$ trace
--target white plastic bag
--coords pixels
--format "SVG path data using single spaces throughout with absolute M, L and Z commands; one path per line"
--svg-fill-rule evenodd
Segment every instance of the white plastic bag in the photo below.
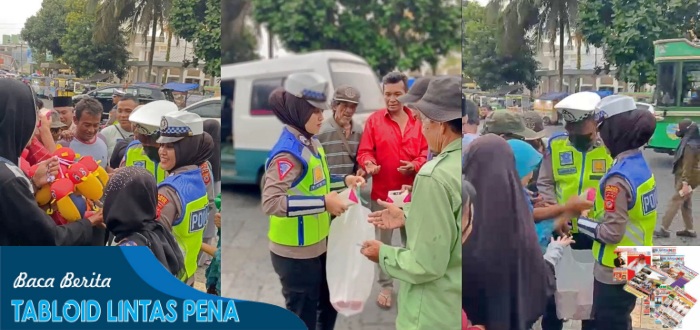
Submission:
M 593 289 L 594 283 L 593 270 L 595 262 L 591 250 L 574 250 L 569 247 L 564 248 L 562 258 L 555 268 L 557 283 L 556 301 L 557 311 L 557 316 L 561 319 L 586 320 L 591 319 L 593 299 Z
M 366 302 L 370 295 L 374 281 L 375 264 L 360 253 L 362 242 L 375 239 L 375 226 L 367 222 L 370 210 L 360 204 L 353 204 L 345 213 L 331 221 L 328 240 L 326 272 L 330 295 L 330 301 L 338 313 L 348 317 L 362 312 Z

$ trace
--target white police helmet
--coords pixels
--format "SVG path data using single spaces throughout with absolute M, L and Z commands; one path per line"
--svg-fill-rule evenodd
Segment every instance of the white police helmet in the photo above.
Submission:
M 161 144 L 168 143 L 173 143 L 181 140 L 186 137 L 190 137 L 203 134 L 203 119 L 197 114 L 186 111 L 176 111 L 165 115 L 162 117 L 160 127 L 160 136 L 156 142 Z
M 149 131 L 144 134 L 151 134 L 159 130 L 160 128 L 162 117 L 167 114 L 178 111 L 177 105 L 173 102 L 165 100 L 156 100 L 143 105 L 134 110 L 129 117 L 129 121 L 145 129 Z
M 638 109 L 638 106 L 633 97 L 622 95 L 612 95 L 605 98 L 600 101 L 596 108 L 597 113 L 596 116 L 597 121 L 600 123 L 606 119 L 621 113 L 632 111 Z
M 566 97 L 556 104 L 555 108 L 566 122 L 578 122 L 595 115 L 596 106 L 601 102 L 601 97 L 596 93 L 586 91 L 572 94 Z
M 328 109 L 327 98 L 328 81 L 322 76 L 316 73 L 303 72 L 301 73 L 294 73 L 289 75 L 284 82 L 284 89 L 289 93 L 297 97 L 305 100 L 314 107 L 324 110 Z

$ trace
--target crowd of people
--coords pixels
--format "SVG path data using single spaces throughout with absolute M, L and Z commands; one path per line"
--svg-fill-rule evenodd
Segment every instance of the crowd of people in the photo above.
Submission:
M 631 316 L 637 298 L 623 290 L 624 283 L 612 277 L 616 256 L 615 251 L 618 246 L 651 246 L 656 222 L 657 195 L 655 179 L 640 150 L 650 139 L 656 126 L 656 119 L 647 109 L 639 108 L 632 97 L 615 95 L 601 99 L 596 93 L 582 92 L 570 95 L 555 106 L 565 120 L 565 132 L 543 140 L 541 119 L 533 112 L 521 114 L 498 110 L 487 117 L 480 137 L 475 129 L 479 122 L 476 104 L 464 100 L 463 177 L 464 210 L 463 217 L 463 296 L 464 328 L 507 330 L 530 329 L 540 319 L 542 330 L 563 329 L 563 321 L 557 315 L 556 290 L 556 266 L 566 246 L 591 253 L 595 262 L 593 274 L 582 274 L 581 280 L 586 281 L 588 275 L 593 284 L 592 314 L 582 322 L 582 329 L 631 329 Z M 675 201 L 679 205 L 684 201 L 679 198 Z M 590 199 L 590 189 L 596 197 Z
M 101 102 L 89 97 L 81 97 L 75 105 L 70 97 L 53 98 L 53 109 L 46 109 L 30 87 L 18 80 L 0 79 L 0 195 L 4 199 L 0 206 L 0 217 L 5 228 L 0 236 L 0 245 L 99 246 L 147 246 L 168 271 L 189 285 L 193 285 L 197 268 L 206 265 L 218 269 L 219 255 L 215 244 L 220 218 L 215 200 L 221 189 L 219 142 L 220 126 L 216 120 L 204 120 L 194 113 L 179 110 L 173 102 L 157 101 L 141 105 L 137 97 L 118 90 L 113 94 L 114 109 L 103 109 Z M 218 275 L 208 271 L 207 292 L 219 294 Z M 104 110 L 112 113 L 108 122 L 103 122 Z
M 394 72 L 383 77 L 382 88 L 386 107 L 371 114 L 362 127 L 353 118 L 362 97 L 354 86 L 338 86 L 330 97 L 326 95 L 328 83 L 322 76 L 311 73 L 295 73 L 286 78 L 283 87 L 273 91 L 268 100 L 275 116 L 286 125 L 267 162 L 262 194 L 262 209 L 270 218 L 268 237 L 272 265 L 280 280 L 287 309 L 298 315 L 309 329 L 334 329 L 337 313 L 331 304 L 326 276 L 326 248 L 330 222 L 350 207 L 338 194 L 342 190 L 371 182 L 370 222 L 376 225 L 376 240 L 364 242 L 359 253 L 376 263 L 379 271 L 378 284 L 382 288 L 375 302 L 385 310 L 398 305 L 397 329 L 457 329 L 460 325 L 458 302 L 461 295 L 460 217 L 462 206 L 459 174 L 461 161 L 461 77 L 419 78 L 409 90 L 405 74 Z M 403 190 L 411 191 L 411 202 L 402 208 L 387 202 L 389 191 Z M 392 246 L 392 236 L 397 231 L 401 234 L 401 246 Z M 394 303 L 394 279 L 400 282 L 398 301 Z M 323 118 L 323 110 L 332 109 L 333 117 Z

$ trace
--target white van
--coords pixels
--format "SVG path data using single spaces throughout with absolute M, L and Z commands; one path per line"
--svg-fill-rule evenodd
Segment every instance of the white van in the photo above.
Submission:
M 222 130 L 222 184 L 250 184 L 260 185 L 266 159 L 280 136 L 283 125 L 274 115 L 268 103 L 269 96 L 273 90 L 281 86 L 288 75 L 298 72 L 315 72 L 329 80 L 329 104 L 335 87 L 342 85 L 349 85 L 359 90 L 361 98 L 354 120 L 362 126 L 371 113 L 385 107 L 378 77 L 364 59 L 348 52 L 338 51 L 317 51 L 309 53 L 221 66 L 221 85 L 223 104 L 221 116 Z M 329 110 L 324 112 L 324 118 L 330 117 L 333 113 Z

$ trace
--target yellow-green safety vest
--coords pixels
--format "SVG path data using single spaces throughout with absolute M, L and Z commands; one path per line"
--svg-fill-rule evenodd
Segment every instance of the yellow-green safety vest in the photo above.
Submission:
M 269 161 L 281 152 L 290 153 L 300 161 L 305 168 L 303 177 L 299 178 L 287 192 L 288 196 L 324 196 L 330 192 L 330 173 L 326 161 L 326 156 L 323 147 L 319 145 L 317 155 L 313 155 L 309 148 L 304 146 L 298 139 L 285 128 L 279 141 L 270 153 Z M 288 217 L 270 216 L 270 227 L 267 235 L 271 241 L 278 244 L 288 246 L 309 246 L 319 242 L 328 236 L 330 224 L 330 214 L 326 211 L 317 214 L 294 217 Z
M 143 145 L 138 141 L 134 140 L 127 146 L 127 150 L 125 154 L 125 166 L 136 166 L 145 168 L 149 172 L 155 177 L 157 183 L 161 183 L 167 176 L 167 172 L 160 167 L 158 162 L 154 162 L 144 153 L 143 149 Z
M 613 161 L 609 153 L 605 147 L 601 145 L 588 152 L 581 152 L 572 146 L 566 133 L 553 136 L 549 141 L 549 149 L 551 153 L 552 168 L 555 184 L 555 191 L 558 204 L 565 204 L 572 196 L 580 195 L 589 188 L 597 189 L 601 180 L 611 166 Z M 594 208 L 589 212 L 588 217 L 596 220 L 603 213 L 603 198 L 600 194 L 596 194 Z M 576 219 L 572 219 L 572 233 L 578 233 L 578 225 Z
M 170 176 L 163 181 L 158 187 L 170 186 L 174 189 L 179 199 L 182 210 L 180 217 L 174 220 L 172 230 L 173 235 L 180 246 L 183 252 L 186 273 L 188 278 L 194 276 L 198 268 L 197 261 L 203 240 L 204 230 L 208 222 L 209 208 L 209 202 L 206 187 L 203 181 L 200 167 Z
M 656 227 L 658 199 L 655 178 L 640 152 L 623 159 L 613 166 L 600 184 L 600 195 L 604 195 L 606 179 L 613 175 L 621 176 L 631 187 L 633 204 L 623 206 L 628 208 L 629 219 L 622 240 L 617 244 L 604 244 L 597 241 L 593 242 L 593 256 L 601 264 L 608 267 L 614 268 L 614 261 L 617 257 L 615 250 L 622 246 L 653 246 L 653 232 Z

